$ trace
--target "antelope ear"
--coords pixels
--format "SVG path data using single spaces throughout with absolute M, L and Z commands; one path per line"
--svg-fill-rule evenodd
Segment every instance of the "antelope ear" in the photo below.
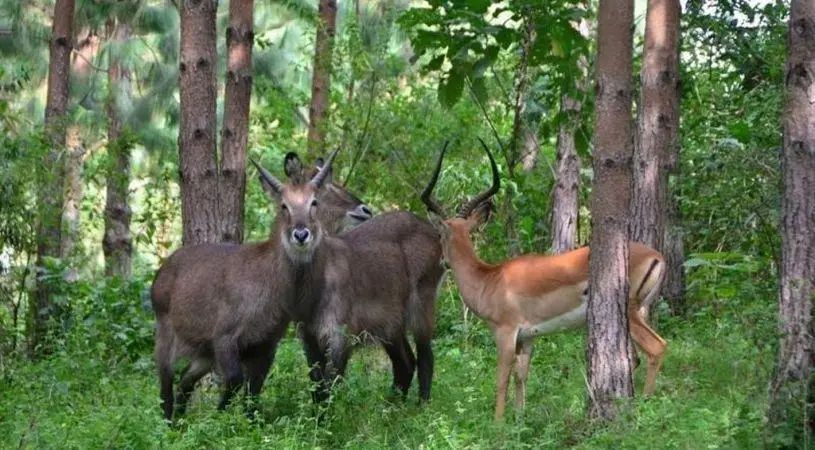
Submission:
M 327 173 L 324 183 L 328 185 L 333 184 L 333 165 Z M 315 166 L 317 171 L 322 170 L 325 163 L 324 159 L 322 157 L 318 157 L 315 162 Z
M 296 152 L 288 152 L 284 158 L 284 171 L 287 177 L 293 182 L 297 184 L 304 183 L 304 169 L 301 161 Z

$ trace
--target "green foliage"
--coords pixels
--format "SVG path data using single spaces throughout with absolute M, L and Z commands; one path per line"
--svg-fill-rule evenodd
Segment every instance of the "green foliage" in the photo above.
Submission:
M 659 331 L 671 343 L 654 398 L 633 401 L 619 421 L 602 428 L 585 419 L 584 341 L 579 331 L 538 340 L 524 415 L 510 413 L 506 425 L 492 425 L 495 366 L 494 339 L 482 322 L 465 311 L 449 276 L 437 300 L 436 378 L 431 405 L 417 407 L 415 388 L 406 404 L 388 396 L 390 366 L 380 349 L 362 350 L 352 361 L 347 380 L 338 387 L 323 424 L 317 425 L 303 354 L 292 332 L 284 340 L 261 400 L 262 424 L 249 424 L 239 406 L 216 413 L 218 385 L 206 381 L 181 427 L 168 430 L 160 419 L 156 376 L 152 360 L 153 318 L 148 295 L 150 278 L 168 251 L 180 245 L 177 139 L 178 15 L 171 1 L 82 2 L 76 23 L 103 31 L 109 16 L 132 24 L 134 38 L 123 44 L 103 43 L 88 79 L 73 81 L 72 117 L 96 151 L 86 157 L 81 234 L 83 253 L 67 261 L 49 260 L 40 265 L 60 309 L 58 350 L 47 360 L 33 363 L 21 358 L 35 270 L 36 174 L 48 146 L 41 133 L 50 3 L 0 0 L 0 25 L 13 33 L 0 39 L 0 330 L 0 447 L 63 448 L 125 447 L 426 448 L 617 448 L 754 448 L 760 444 L 768 380 L 777 341 L 775 311 L 780 186 L 779 149 L 787 5 L 777 1 L 758 8 L 742 0 L 716 2 L 689 1 L 683 20 L 681 175 L 671 182 L 680 196 L 688 260 L 688 315 L 679 318 L 660 313 Z M 539 2 L 516 0 L 503 3 L 431 0 L 425 9 L 408 2 L 359 2 L 340 2 L 327 147 L 342 147 L 334 176 L 379 212 L 401 208 L 425 215 L 419 195 L 444 140 L 452 141 L 436 194 L 449 211 L 490 183 L 489 164 L 475 138 L 484 137 L 498 157 L 503 183 L 495 204 L 511 200 L 476 237 L 479 255 L 488 262 L 500 261 L 514 251 L 546 251 L 550 241 L 550 196 L 557 129 L 568 119 L 576 121 L 579 154 L 590 158 L 592 92 L 586 93 L 583 112 L 570 118 L 559 112 L 562 94 L 575 95 L 579 61 L 593 43 L 577 34 L 574 24 L 589 13 L 575 1 Z M 285 152 L 303 153 L 316 13 L 314 1 L 256 2 L 253 92 L 250 121 L 250 156 L 280 175 Z M 133 145 L 132 197 L 135 278 L 131 280 L 103 280 L 101 245 L 107 151 L 115 145 Z M 538 32 L 530 57 L 530 82 L 524 121 L 539 124 L 540 166 L 529 173 L 511 170 L 499 144 L 512 135 L 515 74 L 526 23 Z M 135 97 L 117 106 L 130 129 L 125 143 L 98 146 L 106 130 L 107 64 L 113 54 L 131 70 Z M 250 168 L 246 196 L 246 233 L 250 241 L 267 238 L 274 217 Z M 592 171 L 584 162 L 581 225 L 590 219 L 586 204 Z M 511 242 L 504 225 L 507 211 L 517 214 L 517 242 Z M 66 268 L 80 269 L 78 282 L 64 282 Z M 219 2 L 219 30 L 223 30 L 227 2 Z M 224 34 L 219 31 L 219 52 L 223 56 Z M 791 436 L 779 430 L 778 443 Z M 753 24 L 736 21 L 737 12 Z
M 443 71 L 439 86 L 439 101 L 448 108 L 460 99 L 466 81 L 471 83 L 474 95 L 484 102 L 488 96 L 484 78 L 486 71 L 494 65 L 500 53 L 515 50 L 524 41 L 527 23 L 535 30 L 535 38 L 532 42 L 529 63 L 532 68 L 542 66 L 549 76 L 557 79 L 558 92 L 554 99 L 558 100 L 561 93 L 575 93 L 574 80 L 583 76 L 576 62 L 587 51 L 587 40 L 576 30 L 576 24 L 587 12 L 578 7 L 579 2 L 566 1 L 546 4 L 530 1 L 513 1 L 493 7 L 489 1 L 431 1 L 430 8 L 418 7 L 410 9 L 400 20 L 401 25 L 409 32 L 413 46 L 419 56 L 427 56 L 421 59 L 425 72 Z
M 726 250 L 769 256 L 776 255 L 780 242 L 778 231 L 780 203 L 780 162 L 781 130 L 779 126 L 783 99 L 783 73 L 786 37 L 785 8 L 779 4 L 771 4 L 758 11 L 739 1 L 719 3 L 715 8 L 702 10 L 692 2 L 686 15 L 683 44 L 688 51 L 682 67 L 683 94 L 681 179 L 675 187 L 680 191 L 683 220 L 689 233 L 686 240 L 692 251 Z M 755 25 L 734 26 L 734 9 L 744 12 Z
M 346 380 L 337 387 L 320 426 L 308 392 L 310 385 L 301 346 L 292 332 L 283 342 L 259 401 L 261 423 L 248 423 L 239 402 L 222 413 L 215 410 L 220 387 L 206 380 L 193 398 L 190 411 L 175 430 L 163 425 L 158 404 L 158 387 L 145 328 L 151 324 L 150 314 L 142 308 L 145 280 L 128 283 L 113 281 L 78 289 L 73 313 L 77 322 L 93 320 L 89 327 L 73 326 L 63 352 L 36 364 L 13 360 L 0 362 L 0 446 L 35 448 L 157 447 L 168 448 L 234 447 L 247 448 L 387 448 L 391 447 L 426 448 L 696 448 L 700 445 L 729 448 L 753 448 L 759 444 L 768 378 L 774 354 L 774 312 L 772 287 L 755 281 L 755 272 L 727 272 L 725 283 L 743 286 L 754 284 L 753 291 L 722 294 L 720 307 L 706 310 L 691 319 L 663 317 L 658 327 L 670 344 L 654 397 L 635 400 L 618 421 L 601 428 L 585 419 L 584 340 L 581 331 L 539 338 L 533 359 L 524 414 L 510 411 L 504 424 L 492 424 L 496 351 L 490 333 L 482 323 L 471 316 L 463 322 L 461 304 L 449 279 L 438 298 L 438 335 L 435 341 L 436 371 L 431 404 L 418 407 L 415 386 L 406 402 L 390 396 L 390 364 L 380 348 L 365 348 L 353 356 Z M 636 387 L 641 390 L 644 374 L 642 368 L 637 372 Z

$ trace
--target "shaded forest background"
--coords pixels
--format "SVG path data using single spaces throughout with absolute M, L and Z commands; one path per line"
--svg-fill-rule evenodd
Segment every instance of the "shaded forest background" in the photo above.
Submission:
M 366 447 L 520 447 L 641 448 L 755 447 L 761 440 L 768 406 L 767 391 L 778 347 L 777 310 L 782 181 L 781 158 L 789 5 L 783 2 L 689 0 L 682 5 L 679 69 L 680 97 L 679 157 L 667 187 L 676 204 L 672 233 L 684 250 L 683 287 L 659 306 L 657 327 L 670 344 L 655 398 L 634 401 L 614 423 L 602 428 L 585 418 L 586 390 L 583 332 L 540 338 L 533 360 L 525 412 L 502 426 L 491 424 L 495 355 L 489 330 L 463 308 L 452 279 L 446 279 L 437 301 L 437 373 L 433 403 L 423 408 L 385 398 L 390 365 L 374 347 L 353 358 L 347 382 L 336 392 L 326 424 L 318 426 L 310 404 L 305 362 L 293 334 L 284 340 L 262 397 L 266 426 L 253 426 L 238 411 L 214 412 L 215 383 L 197 396 L 184 428 L 168 431 L 161 421 L 152 352 L 154 326 L 148 290 L 156 269 L 187 238 L 181 212 L 179 137 L 184 119 L 180 106 L 180 17 L 174 1 L 77 1 L 75 7 L 67 109 L 62 122 L 68 150 L 55 157 L 44 119 L 54 1 L 4 1 L 0 1 L 0 362 L 0 431 L 5 447 Z M 453 204 L 489 184 L 489 167 L 475 139 L 482 136 L 498 153 L 503 182 L 494 219 L 477 238 L 480 257 L 493 262 L 519 253 L 560 251 L 555 225 L 562 214 L 553 201 L 564 161 L 571 162 L 577 186 L 574 246 L 589 242 L 595 52 L 596 4 L 567 0 L 552 2 L 428 2 L 360 0 L 337 2 L 335 35 L 329 62 L 315 58 L 315 41 L 323 24 L 317 1 L 283 0 L 254 3 L 251 67 L 251 100 L 245 148 L 248 156 L 281 175 L 284 154 L 296 150 L 308 163 L 340 147 L 334 177 L 378 212 L 403 209 L 425 214 L 419 195 L 444 140 L 453 142 L 436 191 L 442 203 Z M 224 88 L 249 74 L 227 68 L 229 2 L 217 2 L 214 117 L 208 117 L 220 159 L 229 155 Z M 268 237 L 273 219 L 268 202 L 251 170 L 246 173 L 242 224 L 232 226 L 227 241 L 257 241 Z M 638 109 L 646 1 L 635 2 L 633 119 Z M 62 196 L 58 241 L 37 240 L 49 204 Z M 314 110 L 314 65 L 328 64 L 330 76 L 323 111 Z M 772 444 L 801 446 L 799 430 L 781 430 L 769 438 Z M 38 288 L 50 297 L 47 326 L 39 330 Z M 566 132 L 571 137 L 576 158 L 557 157 Z M 38 262 L 44 243 L 54 250 Z

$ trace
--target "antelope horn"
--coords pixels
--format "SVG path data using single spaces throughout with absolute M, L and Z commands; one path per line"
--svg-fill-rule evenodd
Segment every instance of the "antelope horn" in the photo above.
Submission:
M 490 188 L 480 193 L 475 197 L 460 207 L 457 216 L 461 218 L 465 218 L 469 216 L 474 208 L 484 201 L 488 199 L 500 189 L 500 177 L 497 165 L 489 149 L 482 139 L 479 137 L 479 141 L 487 154 L 491 165 L 493 182 Z
M 439 155 L 430 181 L 421 194 L 421 199 L 425 204 L 428 210 L 443 218 L 447 217 L 442 207 L 432 196 L 432 192 L 438 180 L 444 154 L 448 146 L 450 140 L 446 140 Z
M 259 175 L 262 181 L 264 181 L 268 184 L 278 193 L 279 193 L 283 190 L 284 184 L 275 177 L 267 170 L 260 165 L 253 159 L 249 158 L 250 162 L 256 167 L 259 172 Z
M 332 164 L 334 159 L 338 153 L 340 149 L 335 149 L 329 156 L 325 163 L 315 175 L 310 182 L 317 187 L 321 187 L 331 169 Z

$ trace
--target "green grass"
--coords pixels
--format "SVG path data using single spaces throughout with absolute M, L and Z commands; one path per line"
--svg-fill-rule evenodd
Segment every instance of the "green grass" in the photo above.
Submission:
M 601 427 L 585 419 L 586 394 L 583 332 L 576 332 L 542 338 L 536 343 L 528 386 L 526 409 L 519 415 L 510 408 L 503 424 L 492 423 L 496 354 L 491 335 L 476 318 L 464 329 L 457 304 L 447 295 L 440 297 L 440 337 L 435 341 L 436 367 L 431 404 L 418 407 L 415 381 L 407 402 L 389 399 L 390 364 L 381 349 L 370 347 L 354 353 L 346 381 L 337 387 L 323 424 L 318 426 L 310 397 L 306 365 L 298 342 L 292 336 L 284 340 L 259 402 L 264 420 L 259 425 L 248 422 L 239 405 L 220 413 L 215 410 L 219 388 L 211 383 L 196 392 L 190 411 L 177 429 L 169 429 L 161 420 L 154 368 L 149 350 L 117 363 L 100 357 L 96 350 L 69 345 L 70 349 L 38 364 L 15 360 L 5 367 L 0 389 L 0 448 L 74 449 L 99 448 L 553 448 L 685 449 L 759 447 L 766 399 L 766 387 L 773 361 L 774 310 L 769 299 L 752 310 L 742 308 L 704 309 L 691 318 L 662 318 L 659 329 L 670 345 L 655 396 L 630 402 L 617 422 Z M 637 393 L 642 387 L 645 369 L 641 367 L 635 378 Z

